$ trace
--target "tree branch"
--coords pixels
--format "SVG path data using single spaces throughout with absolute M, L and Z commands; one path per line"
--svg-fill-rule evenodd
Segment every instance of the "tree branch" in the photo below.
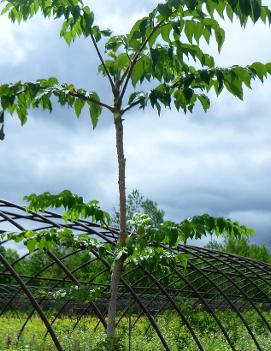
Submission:
M 103 58 L 98 47 L 95 39 L 92 33 L 90 33 L 91 39 L 92 41 L 99 58 L 104 69 L 108 78 L 113 92 L 114 92 L 115 89 L 115 85 L 109 72 L 106 66 Z
M 138 100 L 134 102 L 129 105 L 127 105 L 123 110 L 122 108 L 121 113 L 122 115 L 129 110 L 140 103 L 140 100 Z
M 134 56 L 132 60 L 131 64 L 126 70 L 121 78 L 120 83 L 121 84 L 125 81 L 122 91 L 120 95 L 120 100 L 122 100 L 127 88 L 129 80 L 132 74 L 133 70 L 138 58 L 144 49 L 146 45 L 152 36 L 163 24 L 165 20 L 162 20 L 155 26 L 146 38 L 138 51 Z M 126 81 L 125 79 L 126 76 Z
M 82 99 L 86 101 L 89 101 L 100 106 L 104 107 L 108 109 L 112 112 L 114 111 L 114 108 L 111 106 L 107 104 L 93 98 L 85 96 L 85 95 L 77 93 L 71 92 L 69 92 L 69 95 Z

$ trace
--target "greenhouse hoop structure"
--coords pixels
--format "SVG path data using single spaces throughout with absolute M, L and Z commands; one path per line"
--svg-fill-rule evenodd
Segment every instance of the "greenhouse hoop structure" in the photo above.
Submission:
M 221 317 L 220 311 L 229 310 L 240 323 L 257 350 L 263 350 L 257 338 L 252 321 L 246 318 L 245 310 L 252 310 L 264 326 L 271 337 L 271 326 L 265 312 L 271 309 L 271 266 L 251 259 L 200 247 L 185 245 L 179 245 L 176 250 L 189 256 L 186 269 L 180 263 L 164 274 L 148 270 L 141 266 L 128 266 L 123 271 L 119 288 L 118 318 L 117 325 L 132 315 L 132 320 L 129 320 L 129 332 L 131 333 L 141 318 L 145 318 L 158 337 L 165 350 L 171 351 L 168 340 L 159 324 L 159 315 L 168 310 L 172 310 L 179 317 L 182 324 L 193 338 L 196 350 L 205 350 L 204 344 L 194 327 L 189 315 L 187 305 L 196 310 L 203 310 L 207 312 L 231 350 L 237 351 L 236 344 L 229 327 Z M 20 268 L 36 251 L 29 253 L 22 243 L 18 243 L 4 236 L 0 246 L 0 317 L 9 311 L 16 312 L 28 305 L 26 317 L 18 331 L 19 339 L 34 314 L 38 314 L 46 328 L 46 336 L 51 337 L 58 351 L 64 350 L 54 328 L 55 321 L 66 313 L 74 313 L 76 316 L 71 333 L 79 326 L 83 316 L 90 314 L 97 317 L 97 325 L 106 328 L 107 301 L 109 297 L 109 279 L 111 263 L 110 258 L 101 257 L 95 247 L 84 261 L 71 266 L 71 258 L 84 254 L 84 247 L 71 250 L 44 250 L 44 254 L 47 258 L 35 274 L 21 273 Z M 105 242 L 113 246 L 116 245 L 118 230 L 113 228 L 104 228 L 87 220 L 69 221 L 65 222 L 60 214 L 48 211 L 42 212 L 27 211 L 25 207 L 0 199 L 0 234 L 20 232 L 27 230 L 38 231 L 51 229 L 70 228 L 75 234 L 85 233 L 101 242 Z M 60 301 L 54 300 L 54 291 L 75 286 L 79 289 L 100 287 L 103 292 L 101 296 L 88 302 L 77 301 L 67 296 Z M 13 248 L 21 253 L 15 260 L 8 259 L 5 254 L 7 248 Z M 53 318 L 48 312 L 52 305 L 56 310 Z M 82 279 L 82 272 L 91 272 L 87 279 Z M 58 275 L 52 276 L 51 269 L 57 269 Z M 41 289 L 47 292 L 44 296 L 40 293 Z

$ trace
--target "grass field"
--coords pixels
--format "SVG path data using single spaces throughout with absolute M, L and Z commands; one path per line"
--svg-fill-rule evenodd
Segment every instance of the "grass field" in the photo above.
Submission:
M 0 351 L 51 351 L 56 350 L 49 336 L 44 340 L 45 328 L 37 316 L 34 316 L 25 329 L 21 339 L 17 341 L 17 333 L 24 321 L 25 315 L 21 314 L 17 315 L 10 313 L 0 318 Z M 94 332 L 97 321 L 95 317 L 88 316 L 82 318 L 76 329 L 71 333 L 73 326 L 76 321 L 76 317 L 65 317 L 58 319 L 54 325 L 55 330 L 65 351 L 100 351 L 104 350 L 104 343 L 105 337 L 103 328 L 100 324 Z M 159 326 L 172 351 L 197 351 L 196 345 L 187 329 L 175 312 L 167 311 L 156 320 Z M 205 311 L 200 311 L 191 313 L 189 319 L 206 351 L 230 351 L 231 349 L 212 318 Z M 130 351 L 164 351 L 160 341 L 152 328 L 149 328 L 149 323 L 146 318 L 141 318 L 136 325 L 132 332 Z M 217 314 L 228 331 L 230 338 L 234 341 L 237 351 L 252 351 L 257 350 L 247 331 L 238 318 L 231 312 L 221 312 L 220 310 Z M 263 350 L 266 351 L 271 351 L 271 335 L 265 326 L 263 322 L 255 312 L 247 311 L 244 315 Z M 118 351 L 128 351 L 128 317 L 118 326 Z M 271 313 L 265 313 L 266 319 L 271 323 Z M 136 317 L 132 315 L 131 319 L 132 323 Z

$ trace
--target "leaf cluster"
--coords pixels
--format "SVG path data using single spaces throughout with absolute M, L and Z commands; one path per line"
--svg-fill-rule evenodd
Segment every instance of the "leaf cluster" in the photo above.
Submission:
M 132 263 L 135 265 L 143 265 L 149 269 L 160 269 L 163 271 L 168 270 L 179 262 L 186 268 L 188 257 L 184 254 L 180 254 L 175 248 L 181 243 L 186 244 L 187 240 L 200 239 L 209 235 L 224 236 L 228 236 L 232 238 L 241 238 L 252 234 L 253 230 L 234 221 L 220 217 L 213 217 L 207 214 L 186 219 L 179 223 L 175 223 L 171 221 L 164 221 L 158 225 L 155 225 L 151 218 L 145 214 L 134 214 L 133 219 L 129 221 L 129 225 L 133 228 L 131 232 L 127 236 L 125 243 L 118 249 L 118 257 L 126 257 L 128 263 Z
M 95 289 L 89 289 L 88 287 L 84 286 L 80 286 L 74 285 L 76 286 L 65 287 L 67 288 L 63 287 L 62 288 L 53 290 L 54 291 L 40 290 L 38 291 L 38 295 L 45 298 L 52 298 L 57 301 L 70 300 L 80 301 L 84 303 L 89 303 L 97 299 L 102 297 L 104 294 L 104 288 L 102 287 L 95 287 Z
M 0 88 L 1 106 L 3 110 L 7 110 L 11 115 L 15 112 L 18 116 L 22 125 L 26 123 L 29 109 L 42 108 L 51 112 L 54 99 L 62 106 L 67 106 L 73 108 L 77 117 L 79 117 L 85 105 L 89 106 L 88 107 L 93 127 L 94 129 L 96 127 L 99 117 L 102 112 L 102 105 L 99 97 L 96 92 L 88 92 L 83 89 L 76 89 L 73 84 L 60 84 L 54 76 L 47 79 L 41 79 L 35 82 L 19 82 L 8 84 L 0 84 Z
M 176 108 L 192 112 L 194 105 L 198 101 L 205 111 L 209 108 L 210 102 L 207 94 L 213 87 L 219 96 L 224 87 L 232 94 L 243 99 L 243 84 L 251 89 L 251 80 L 257 78 L 262 81 L 270 71 L 270 63 L 265 65 L 258 62 L 246 67 L 235 66 L 227 68 L 219 68 L 215 66 L 215 62 L 213 57 L 200 48 L 203 39 L 208 45 L 212 36 L 216 40 L 219 52 L 222 48 L 225 38 L 225 33 L 216 17 L 229 18 L 232 22 L 234 17 L 238 18 L 241 25 L 245 27 L 249 19 L 255 23 L 259 20 L 270 23 L 271 19 L 271 13 L 268 7 L 262 5 L 260 0 L 188 0 L 169 0 L 159 5 L 148 15 L 137 21 L 127 35 L 121 35 L 111 36 L 105 46 L 105 50 L 110 59 L 98 68 L 105 75 L 109 72 L 114 77 L 121 77 L 120 82 L 123 87 L 121 94 L 122 99 L 124 95 L 128 84 L 131 80 L 134 89 L 140 84 L 151 81 L 156 87 L 148 91 L 135 91 L 128 97 L 128 106 L 122 111 L 124 112 L 137 105 L 144 109 L 149 103 L 161 113 L 161 106 L 171 107 L 173 101 Z
M 1 107 L 11 113 L 16 112 L 22 124 L 26 122 L 27 111 L 32 108 L 41 107 L 52 111 L 52 96 L 62 105 L 73 107 L 77 116 L 81 114 L 84 104 L 88 105 L 93 127 L 95 128 L 103 106 L 113 112 L 119 108 L 122 114 L 136 106 L 144 108 L 149 104 L 160 113 L 163 106 L 169 108 L 173 105 L 179 110 L 192 112 L 196 103 L 200 103 L 205 111 L 210 107 L 209 92 L 213 89 L 218 96 L 224 89 L 243 100 L 243 87 L 251 88 L 251 81 L 257 78 L 263 81 L 271 71 L 271 63 L 264 64 L 257 62 L 245 67 L 237 66 L 226 68 L 216 67 L 214 58 L 201 48 L 202 40 L 209 44 L 212 37 L 221 51 L 225 38 L 225 33 L 218 19 L 238 19 L 244 28 L 248 21 L 271 23 L 271 11 L 267 6 L 263 6 L 260 0 L 169 0 L 160 4 L 146 16 L 137 21 L 126 35 L 114 35 L 109 31 L 103 31 L 94 24 L 94 15 L 90 8 L 84 5 L 83 0 L 0 0 L 4 7 L 1 14 L 6 13 L 12 21 L 27 20 L 40 11 L 44 17 L 62 18 L 63 24 L 60 35 L 69 43 L 80 35 L 90 37 L 101 62 L 98 70 L 109 79 L 114 97 L 114 107 L 101 102 L 97 93 L 75 88 L 72 84 L 59 84 L 55 77 L 31 83 L 0 84 Z M 104 47 L 108 59 L 104 59 L 97 45 L 102 36 L 110 36 Z M 127 99 L 127 105 L 123 108 L 123 102 L 130 82 L 134 89 Z M 151 82 L 152 89 L 138 90 L 138 86 L 146 82 Z
M 218 97 L 224 89 L 243 101 L 244 87 L 251 89 L 251 82 L 257 78 L 263 81 L 267 76 L 271 74 L 271 63 L 264 64 L 259 61 L 245 67 L 241 67 L 236 65 L 228 68 L 224 68 L 196 69 L 191 66 L 186 66 L 175 81 L 171 84 L 163 83 L 143 96 L 140 96 L 140 103 L 143 109 L 148 98 L 152 106 L 156 108 L 160 114 L 162 104 L 163 105 L 170 108 L 173 102 L 177 110 L 181 109 L 185 112 L 189 111 L 192 112 L 197 100 L 206 112 L 210 106 L 210 100 L 207 94 L 213 89 Z
M 73 193 L 69 190 L 65 190 L 60 193 L 55 195 L 48 192 L 43 193 L 39 195 L 33 194 L 24 197 L 24 201 L 25 200 L 29 202 L 27 209 L 33 211 L 43 211 L 48 208 L 64 208 L 65 212 L 63 213 L 63 217 L 66 221 L 70 220 L 75 221 L 81 218 L 85 219 L 90 217 L 93 222 L 97 222 L 105 226 L 110 220 L 110 215 L 105 211 L 101 209 L 97 200 L 92 200 L 86 203 L 84 202 L 83 197 Z
M 26 246 L 29 252 L 33 252 L 36 250 L 42 251 L 45 250 L 56 250 L 60 247 L 64 247 L 66 249 L 81 249 L 89 253 L 93 252 L 97 252 L 101 257 L 112 254 L 112 245 L 107 243 L 100 242 L 86 233 L 78 234 L 79 235 L 74 234 L 72 230 L 67 228 L 63 228 L 59 229 L 52 229 L 37 231 L 26 230 L 18 233 L 8 233 L 2 234 L 2 238 L 6 238 L 18 243 L 21 242 Z
M 133 229 L 130 235 L 131 239 L 135 237 L 139 245 L 145 246 L 144 241 L 150 242 L 155 241 L 158 245 L 162 243 L 166 244 L 170 247 L 176 247 L 180 241 L 185 244 L 189 239 L 200 239 L 205 236 L 210 235 L 222 236 L 227 234 L 230 238 L 239 238 L 253 234 L 253 230 L 232 220 L 221 217 L 213 217 L 207 214 L 196 216 L 183 220 L 179 223 L 167 220 L 156 226 L 154 224 L 151 218 L 145 214 L 134 214 L 133 218 L 129 223 Z
M 14 22 L 18 22 L 25 21 L 31 18 L 39 12 L 46 18 L 63 19 L 62 27 L 59 35 L 62 36 L 69 45 L 75 38 L 82 35 L 85 37 L 94 36 L 96 41 L 98 41 L 104 36 L 109 36 L 112 32 L 108 30 L 102 30 L 96 25 L 94 25 L 94 14 L 88 6 L 84 5 L 83 0 L 29 0 L 25 1 L 17 0 L 1 0 L 0 4 L 5 5 L 2 10 L 1 14 L 7 14 L 10 19 Z

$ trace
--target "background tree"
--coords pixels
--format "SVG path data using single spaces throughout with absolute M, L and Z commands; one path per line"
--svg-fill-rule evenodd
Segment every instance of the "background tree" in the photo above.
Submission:
M 232 253 L 238 255 L 255 259 L 267 263 L 271 263 L 271 253 L 266 245 L 258 244 L 251 243 L 248 237 L 244 237 L 237 239 L 226 236 L 226 237 L 222 243 L 215 241 L 208 243 L 205 247 L 225 252 Z
M 60 34 L 69 44 L 80 35 L 90 39 L 100 60 L 99 70 L 107 80 L 112 92 L 113 104 L 101 101 L 97 93 L 76 87 L 72 84 L 59 83 L 55 77 L 39 80 L 35 82 L 21 82 L 0 85 L 1 104 L 4 111 L 17 114 L 22 124 L 26 122 L 28 109 L 41 107 L 51 111 L 54 100 L 63 105 L 73 107 L 78 118 L 84 107 L 88 108 L 94 129 L 104 108 L 112 113 L 116 134 L 116 145 L 119 171 L 118 184 L 119 188 L 120 218 L 119 246 L 124 246 L 128 236 L 125 185 L 125 160 L 123 142 L 123 115 L 134 107 L 145 108 L 149 103 L 160 115 L 162 106 L 167 107 L 174 105 L 179 110 L 192 112 L 195 105 L 198 101 L 206 111 L 211 104 L 207 95 L 212 88 L 218 96 L 224 88 L 235 96 L 243 100 L 243 85 L 250 88 L 252 79 L 259 78 L 262 82 L 271 70 L 271 64 L 256 62 L 245 67 L 235 66 L 223 68 L 215 65 L 214 58 L 201 49 L 203 39 L 209 44 L 210 38 L 214 36 L 220 52 L 226 34 L 217 19 L 227 17 L 231 20 L 235 17 L 239 19 L 240 25 L 244 27 L 250 18 L 254 23 L 259 20 L 270 23 L 271 13 L 267 6 L 263 6 L 259 0 L 169 0 L 158 5 L 145 17 L 137 21 L 127 35 L 114 35 L 108 30 L 103 30 L 94 23 L 94 15 L 89 6 L 85 6 L 82 0 L 0 0 L 3 7 L 2 14 L 6 13 L 12 21 L 28 20 L 40 11 L 44 17 L 63 18 L 63 23 Z M 107 332 L 110 339 L 114 335 L 117 293 L 117 289 L 125 257 L 119 253 L 114 260 L 111 283 Z M 36 202 L 42 209 L 45 205 L 57 207 L 63 205 L 71 210 L 71 206 L 66 203 L 62 193 L 57 199 L 48 195 Z M 208 218 L 208 225 L 204 216 L 205 229 L 213 230 L 217 222 Z M 108 37 L 103 47 L 108 59 L 104 59 L 98 43 L 101 39 Z M 175 240 L 192 235 L 181 233 L 182 225 Z M 141 84 L 147 81 L 152 83 L 150 87 Z M 135 228 L 141 228 L 136 223 Z M 191 65 L 191 58 L 195 63 Z M 199 224 L 199 218 L 195 221 Z
M 8 248 L 4 248 L 2 245 L 0 248 L 0 254 L 4 255 L 6 258 L 12 262 L 13 262 L 19 258 L 20 257 L 18 252 L 14 249 Z M 2 276 L 0 282 L 2 284 L 7 284 L 12 282 L 12 278 L 11 280 L 10 276 Z M 2 268 L 2 263 L 0 263 L 0 267 Z M 22 269 L 22 266 L 20 265 L 19 269 Z
M 127 219 L 128 221 L 132 219 L 135 213 L 139 213 L 148 215 L 156 226 L 160 225 L 164 220 L 164 210 L 158 208 L 158 206 L 156 202 L 152 200 L 141 195 L 138 189 L 134 189 L 128 194 L 127 199 Z M 119 225 L 120 212 L 114 208 L 113 213 L 111 217 L 111 225 Z

